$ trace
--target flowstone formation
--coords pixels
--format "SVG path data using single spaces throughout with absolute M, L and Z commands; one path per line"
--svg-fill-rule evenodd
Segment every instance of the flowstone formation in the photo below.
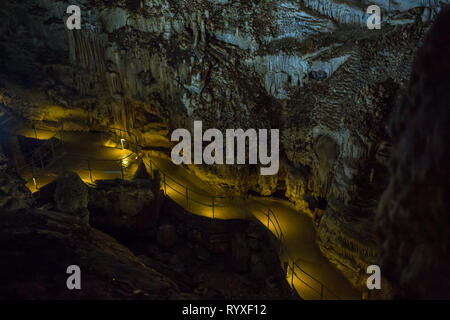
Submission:
M 372 229 L 375 208 L 381 191 L 386 185 L 386 163 L 390 150 L 390 139 L 385 128 L 386 120 L 409 77 L 413 57 L 435 15 L 448 1 L 364 1 L 311 0 L 295 1 L 161 0 L 59 1 L 42 0 L 5 3 L 0 10 L 0 17 L 4 22 L 0 28 L 0 102 L 20 117 L 37 121 L 41 127 L 55 121 L 64 121 L 65 130 L 88 130 L 110 125 L 119 126 L 134 133 L 144 147 L 170 151 L 169 134 L 175 128 L 191 128 L 194 120 L 202 120 L 205 127 L 224 129 L 231 128 L 280 129 L 280 170 L 276 176 L 261 177 L 256 166 L 196 166 L 191 168 L 198 176 L 211 184 L 219 195 L 237 195 L 255 192 L 265 196 L 279 195 L 295 203 L 298 209 L 314 217 L 318 232 L 318 242 L 324 254 L 360 289 L 364 288 L 365 268 L 378 256 Z M 69 31 L 65 25 L 68 4 L 80 5 L 82 12 L 82 30 Z M 383 8 L 382 30 L 368 30 L 366 9 L 372 3 Z

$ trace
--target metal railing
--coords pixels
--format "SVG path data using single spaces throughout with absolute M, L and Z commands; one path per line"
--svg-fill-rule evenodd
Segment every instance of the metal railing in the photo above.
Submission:
M 285 271 L 287 276 L 290 271 L 290 284 L 293 290 L 296 290 L 294 279 L 295 278 L 317 295 L 320 300 L 327 298 L 334 299 L 340 299 L 340 297 L 316 278 L 304 270 L 295 260 L 290 253 L 288 249 L 285 236 L 278 220 L 272 209 L 268 207 L 264 214 L 267 219 L 267 228 L 271 231 L 271 225 L 273 226 L 274 234 L 279 239 L 280 257 L 280 261 L 282 256 L 286 257 L 288 261 L 287 267 Z M 211 209 L 211 218 L 215 220 L 215 208 L 220 207 L 232 207 L 232 205 L 226 206 L 227 205 L 218 206 L 217 199 L 225 200 L 225 197 L 218 197 L 210 196 L 211 200 L 209 203 L 203 203 L 195 200 L 190 194 L 196 194 L 200 195 L 200 193 L 191 189 L 169 176 L 162 170 L 150 159 L 148 160 L 143 160 L 153 174 L 153 169 L 158 169 L 161 176 L 161 184 L 165 195 L 170 197 L 167 191 L 167 187 L 173 190 L 183 198 L 185 197 L 185 203 L 178 203 L 192 213 L 197 213 L 189 209 L 191 208 L 190 201 Z M 174 188 L 173 184 L 177 184 L 185 193 Z M 252 214 L 242 218 L 249 218 L 253 216 Z M 172 180 L 172 185 L 168 182 Z
M 282 260 L 282 256 L 286 257 L 288 263 L 285 271 L 287 276 L 290 270 L 290 284 L 293 289 L 296 290 L 294 279 L 295 278 L 317 295 L 321 300 L 326 298 L 337 299 L 341 298 L 319 280 L 304 270 L 295 260 L 290 253 L 287 244 L 287 242 L 279 222 L 271 208 L 267 208 L 267 212 L 263 212 L 267 220 L 267 227 L 270 231 L 272 224 L 275 236 L 279 239 L 280 249 L 280 260 Z
M 143 149 L 139 142 L 137 136 L 123 129 L 107 127 L 106 131 L 100 133 L 114 134 L 117 136 L 116 132 L 120 132 L 119 136 L 121 140 L 126 136 L 134 138 L 132 142 L 135 151 L 123 158 L 118 160 L 100 159 L 94 159 L 77 155 L 65 155 L 76 159 L 85 161 L 90 177 L 91 182 L 93 182 L 92 174 L 95 169 L 92 165 L 92 161 L 105 161 L 109 162 L 114 161 L 118 162 L 121 172 L 120 177 L 123 179 L 127 178 L 124 172 L 123 161 L 133 155 L 142 160 L 154 177 L 156 168 L 161 180 L 161 188 L 166 196 L 170 197 L 181 206 L 185 207 L 187 211 L 204 216 L 210 216 L 201 209 L 199 213 L 194 206 L 209 210 L 211 219 L 217 219 L 216 211 L 218 208 L 235 207 L 235 205 L 225 203 L 226 197 L 213 196 L 191 189 L 166 173 L 153 161 L 140 156 L 140 150 Z M 332 299 L 339 299 L 341 298 L 319 280 L 307 272 L 297 263 L 288 250 L 287 241 L 276 215 L 269 206 L 267 208 L 260 211 L 267 219 L 267 229 L 272 230 L 274 234 L 279 240 L 279 255 L 282 266 L 284 262 L 282 257 L 285 257 L 288 263 L 284 266 L 287 278 L 293 290 L 297 290 L 294 281 L 296 279 L 316 294 L 319 299 L 331 298 Z M 244 219 L 250 219 L 255 217 L 248 212 L 240 217 Z M 52 156 L 55 157 L 55 146 L 51 147 L 52 152 Z M 63 146 L 63 134 L 60 132 L 61 143 Z M 34 165 L 34 161 L 21 169 Z M 202 198 L 207 200 L 203 201 L 194 198 Z M 33 175 L 33 179 L 37 188 L 35 177 Z M 175 194 L 168 192 L 168 189 L 172 190 Z M 49 139 L 50 143 L 54 139 Z
M 192 213 L 205 216 L 204 211 L 200 210 L 202 212 L 195 212 L 194 205 L 199 206 L 211 211 L 211 218 L 216 219 L 215 209 L 219 208 L 232 207 L 229 205 L 225 205 L 219 201 L 223 200 L 227 198 L 223 197 L 213 196 L 193 190 L 179 182 L 162 170 L 155 162 L 150 159 L 142 158 L 145 165 L 147 166 L 154 177 L 154 170 L 157 169 L 161 179 L 161 187 L 167 197 L 171 193 L 167 191 L 169 189 L 178 194 L 184 201 L 175 201 L 186 208 L 186 209 Z M 197 200 L 204 197 L 205 201 Z
M 36 190 L 39 191 L 39 176 L 37 171 L 41 169 L 47 169 L 54 168 L 56 163 L 63 170 L 70 167 L 71 170 L 78 171 L 85 171 L 88 173 L 90 182 L 94 182 L 94 177 L 95 171 L 104 171 L 99 169 L 106 167 L 101 165 L 102 163 L 109 164 L 107 173 L 111 176 L 123 179 L 130 178 L 126 171 L 125 161 L 136 154 L 133 152 L 119 159 L 103 159 L 86 156 L 82 154 L 72 153 L 67 153 L 64 147 L 64 137 L 63 133 L 64 127 L 63 122 L 57 127 L 57 132 L 44 129 L 37 129 L 33 122 L 32 127 L 36 139 L 41 140 L 38 136 L 38 131 L 44 131 L 54 133 L 45 142 L 30 152 L 23 156 L 26 163 L 22 166 L 17 168 L 18 174 L 23 175 L 29 169 L 32 176 L 24 181 L 27 183 L 33 182 Z M 118 165 L 110 167 L 111 163 Z M 112 128 L 116 131 L 121 129 Z M 110 131 L 105 131 L 109 133 Z

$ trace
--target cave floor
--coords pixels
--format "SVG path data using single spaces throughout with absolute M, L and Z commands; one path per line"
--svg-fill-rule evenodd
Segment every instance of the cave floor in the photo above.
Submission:
M 321 253 L 319 248 L 315 242 L 315 231 L 311 219 L 306 215 L 295 210 L 287 201 L 258 197 L 244 198 L 230 197 L 226 198 L 214 196 L 214 187 L 204 183 L 184 166 L 178 166 L 172 163 L 169 158 L 148 155 L 143 157 L 145 165 L 151 170 L 159 168 L 161 179 L 161 187 L 168 196 L 191 213 L 211 218 L 222 219 L 257 219 L 278 237 L 281 228 L 289 257 L 284 253 L 280 253 L 280 259 L 285 267 L 292 264 L 292 259 L 298 265 L 294 267 L 299 278 L 292 276 L 292 272 L 288 269 L 286 276 L 290 285 L 293 281 L 298 294 L 304 299 L 320 299 L 321 290 L 325 299 L 360 299 L 362 295 L 352 288 L 350 284 L 344 277 Z M 128 179 L 132 177 L 137 168 L 136 156 L 133 152 L 102 138 L 98 134 L 81 132 L 64 132 L 64 152 L 58 156 L 47 166 L 43 169 L 33 168 L 38 188 L 52 181 L 65 169 L 76 171 L 85 182 L 90 183 L 96 180 L 122 178 Z M 36 191 L 31 170 L 25 170 L 20 174 L 27 182 L 27 186 L 32 191 Z M 35 138 L 35 130 L 21 129 L 18 134 L 29 137 Z M 279 222 L 268 221 L 266 213 L 269 207 Z M 37 134 L 39 139 L 50 139 L 52 135 L 41 131 Z M 122 171 L 119 164 L 124 157 L 122 163 Z M 320 283 L 326 288 L 322 290 Z

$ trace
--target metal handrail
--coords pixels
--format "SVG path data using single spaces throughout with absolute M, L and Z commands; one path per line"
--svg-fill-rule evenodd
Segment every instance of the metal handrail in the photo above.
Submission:
M 150 159 L 148 160 L 148 164 L 151 169 L 154 168 L 158 169 L 159 171 L 165 175 L 165 177 L 171 180 L 180 186 L 184 188 L 188 188 L 186 186 L 179 182 L 175 179 L 164 172 L 155 162 Z M 205 196 L 205 195 L 199 192 L 192 189 L 188 189 L 189 191 L 197 194 L 201 196 Z M 219 196 L 211 196 L 212 198 L 217 199 L 225 199 L 225 197 Z M 141 147 L 140 145 L 137 147 Z
M 295 277 L 304 284 L 319 295 L 322 300 L 326 291 L 339 299 L 341 298 L 319 280 L 304 270 L 291 256 L 286 244 L 284 233 L 276 216 L 271 208 L 267 208 L 267 214 L 264 210 L 264 215 L 268 218 L 267 226 L 270 231 L 270 222 L 274 226 L 274 230 L 280 243 L 280 251 L 283 251 L 288 260 L 292 261 L 292 264 L 288 264 L 288 269 L 285 270 L 291 269 L 291 286 L 295 291 L 294 278 Z M 110 130 L 116 130 L 127 133 L 130 137 L 134 136 L 136 141 L 135 142 L 136 153 L 132 152 L 123 158 L 115 160 L 105 159 L 93 159 L 88 157 L 82 159 L 89 161 L 116 161 L 122 163 L 123 160 L 135 154 L 150 168 L 153 176 L 153 168 L 158 169 L 162 176 L 162 187 L 166 196 L 167 196 L 167 186 L 179 194 L 186 197 L 186 205 L 189 211 L 189 201 L 211 208 L 212 208 L 212 217 L 214 220 L 214 208 L 222 207 L 216 203 L 216 199 L 226 199 L 223 197 L 209 196 L 211 199 L 211 204 L 207 204 L 196 200 L 188 195 L 194 193 L 204 197 L 208 197 L 184 185 L 164 172 L 155 162 L 150 159 L 147 160 L 139 156 L 139 149 L 143 149 L 143 147 L 139 145 L 137 136 L 125 130 L 117 128 L 107 128 Z M 320 291 L 314 288 L 298 275 L 296 269 L 320 285 Z M 184 189 L 186 194 L 176 189 L 167 182 L 168 178 Z M 90 164 L 88 164 L 88 170 L 91 172 Z M 22 169 L 30 165 L 20 168 Z
M 280 240 L 281 246 L 288 259 L 292 261 L 292 266 L 290 266 L 294 276 L 300 281 L 310 288 L 319 295 L 321 299 L 323 299 L 325 290 L 329 292 L 334 296 L 339 299 L 341 298 L 336 294 L 319 280 L 314 277 L 304 270 L 291 256 L 288 250 L 284 241 L 285 237 L 279 222 L 277 218 L 272 209 L 268 208 L 266 216 L 268 217 L 268 221 L 272 223 L 277 236 Z M 190 191 L 195 192 L 194 190 L 190 189 L 182 184 L 171 178 L 166 174 L 155 164 L 151 165 L 152 161 L 148 159 L 150 168 L 155 167 L 163 174 L 165 178 L 163 181 L 164 186 L 167 186 L 179 194 L 184 195 L 183 193 L 177 190 L 168 184 L 167 179 L 168 178 L 172 180 L 189 192 Z M 296 268 L 311 279 L 320 285 L 321 290 L 319 291 L 314 288 L 301 279 L 295 270 Z M 196 202 L 207 207 L 219 207 L 214 205 L 214 201 L 212 201 L 212 204 L 205 204 L 190 198 L 187 202 L 187 207 L 189 207 L 188 201 Z M 291 285 L 295 290 L 295 286 L 292 279 Z M 270 229 L 268 223 L 268 227 L 270 231 Z
M 299 280 L 310 288 L 318 294 L 322 300 L 325 290 L 326 290 L 334 296 L 339 299 L 341 298 L 336 294 L 329 288 L 326 286 L 319 280 L 304 270 L 291 256 L 289 251 L 286 246 L 280 238 L 280 241 L 282 243 L 282 247 L 288 259 L 292 261 L 292 266 L 289 266 L 293 272 L 293 275 Z M 321 289 L 320 292 L 314 288 L 309 285 L 303 280 L 300 277 L 295 271 L 295 267 L 300 270 L 300 271 L 318 284 L 319 284 Z M 276 216 L 270 208 L 268 208 L 266 216 L 268 217 L 268 221 L 272 221 L 271 215 L 276 223 L 280 231 L 279 232 L 280 237 L 285 239 L 285 238 L 278 220 Z M 291 279 L 291 287 L 295 288 L 293 281 Z M 275 223 L 272 222 L 274 229 L 278 232 L 276 228 Z M 270 229 L 268 225 L 269 231 Z

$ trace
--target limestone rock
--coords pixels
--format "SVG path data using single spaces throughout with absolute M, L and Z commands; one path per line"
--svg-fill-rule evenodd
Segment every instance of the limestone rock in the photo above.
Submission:
M 376 224 L 380 245 L 380 266 L 393 285 L 396 297 L 415 299 L 450 299 L 450 245 L 449 240 L 450 226 L 449 213 L 450 203 L 448 193 L 450 189 L 450 115 L 449 108 L 450 66 L 448 58 L 450 54 L 450 37 L 448 31 L 450 27 L 450 11 L 439 17 L 427 36 L 414 64 L 410 83 L 400 106 L 394 114 L 391 126 L 393 141 L 389 183 L 381 199 Z
M 81 219 L 84 223 L 89 224 L 88 198 L 88 188 L 78 175 L 78 174 L 74 172 L 66 171 L 59 176 L 55 182 L 55 189 L 54 193 L 55 209 L 59 211 L 71 214 Z
M 146 167 L 143 161 L 141 159 L 138 166 L 138 168 L 135 173 L 133 179 L 134 180 L 138 179 L 149 180 L 151 179 L 151 177 L 147 171 Z
M 17 212 L 5 213 L 0 220 L 0 237 L 4 243 L 0 252 L 0 283 L 0 298 L 31 299 L 158 299 L 195 298 L 195 296 L 181 293 L 177 285 L 170 279 L 143 264 L 132 252 L 107 235 L 82 223 L 77 217 L 67 213 L 30 209 Z M 67 277 L 66 270 L 71 265 L 78 265 L 82 273 L 82 290 L 68 290 L 66 286 Z
M 236 233 L 233 238 L 231 244 L 231 265 L 234 270 L 239 273 L 244 273 L 248 272 L 249 268 L 250 254 L 250 250 L 247 243 L 245 234 L 240 233 Z
M 95 186 L 89 190 L 89 209 L 91 213 L 91 224 L 101 230 L 115 234 L 128 234 L 139 233 L 144 235 L 152 230 L 158 220 L 160 207 L 162 203 L 162 196 L 158 186 L 151 180 L 136 179 L 132 181 L 114 180 L 109 180 L 97 181 Z
M 82 2 L 83 26 L 81 31 L 68 31 L 64 23 L 69 1 L 42 0 L 37 3 L 26 1 L 10 1 L 1 6 L 0 49 L 0 100 L 18 117 L 43 123 L 64 121 L 65 128 L 89 130 L 110 125 L 128 128 L 139 137 L 142 146 L 168 151 L 170 132 L 176 128 L 191 128 L 193 120 L 201 120 L 211 128 L 280 128 L 280 172 L 269 179 L 259 177 L 255 166 L 193 166 L 189 167 L 218 194 L 239 195 L 256 192 L 266 196 L 280 193 L 294 203 L 298 209 L 312 215 L 316 207 L 313 202 L 323 199 L 331 209 L 324 214 L 352 212 L 351 219 L 362 220 L 354 225 L 369 227 L 374 218 L 376 205 L 381 193 L 390 146 L 386 123 L 398 97 L 410 78 L 410 66 L 430 24 L 448 0 L 376 1 L 331 0 L 271 1 L 152 0 L 131 5 L 126 0 Z M 382 32 L 366 30 L 367 7 L 374 3 L 382 7 L 383 27 Z M 124 217 L 108 199 L 105 208 L 110 208 L 118 226 L 124 224 Z M 122 199 L 122 211 L 137 212 L 129 199 Z M 329 252 L 339 264 L 347 264 L 345 256 Z M 354 239 L 354 230 L 344 229 L 347 237 Z M 355 202 L 365 207 L 359 211 L 352 210 Z M 366 235 L 371 229 L 360 231 Z
M 0 152 L 0 212 L 12 211 L 20 209 L 29 208 L 33 204 L 33 200 L 31 196 L 31 192 L 25 187 L 22 179 L 18 175 L 14 173 L 9 163 L 9 160 Z

